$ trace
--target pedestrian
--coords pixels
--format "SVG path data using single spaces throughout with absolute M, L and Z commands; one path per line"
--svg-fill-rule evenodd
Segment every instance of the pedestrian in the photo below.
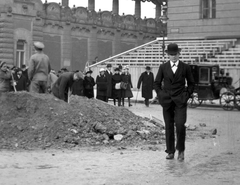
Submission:
M 65 101 L 66 102 L 68 102 L 68 99 L 69 93 L 72 89 L 73 82 L 81 78 L 82 80 L 84 77 L 82 72 L 65 72 L 60 76 L 54 84 L 52 90 L 53 95 L 58 98 Z
M 91 76 L 92 72 L 91 70 L 90 70 L 86 72 L 86 76 L 84 78 L 84 83 L 83 81 L 84 85 L 84 89 L 85 93 L 84 91 L 85 96 L 89 98 L 90 100 L 90 98 L 94 98 L 94 90 L 95 82 L 93 77 Z
M 83 85 L 84 81 L 84 74 L 83 77 L 81 78 L 79 78 L 73 82 L 73 84 L 71 90 L 72 95 L 83 96 L 84 96 L 84 83 Z M 80 72 L 81 73 L 83 74 L 84 73 Z M 75 71 L 78 72 L 80 71 Z
M 51 93 L 51 89 L 52 89 L 55 82 L 57 81 L 58 77 L 56 74 L 57 73 L 53 70 L 51 70 L 48 76 L 48 80 L 47 84 L 48 88 L 48 92 Z
M 51 69 L 49 59 L 49 57 L 43 53 L 44 45 L 42 42 L 34 42 L 34 48 L 36 52 L 35 54 L 31 56 L 29 63 L 28 74 L 29 79 L 31 83 L 30 84 L 30 92 L 41 93 L 45 93 L 47 92 L 47 88 L 48 74 L 49 74 Z
M 10 70 L 9 70 L 7 65 L 6 62 L 2 61 L 0 61 L 0 93 L 4 92 L 8 92 L 10 91 L 12 78 Z
M 114 103 L 115 106 L 116 104 L 116 98 L 118 101 L 118 106 L 121 106 L 122 92 L 121 86 L 120 85 L 122 81 L 122 76 L 120 74 L 120 70 L 121 69 L 117 68 L 116 67 L 114 75 L 112 77 L 112 84 L 113 90 L 112 95 Z
M 106 74 L 105 69 L 101 68 L 99 72 L 101 73 L 97 76 L 96 80 L 97 88 L 97 94 L 96 98 L 105 102 L 107 102 L 107 95 L 108 83 L 107 79 L 108 81 Z
M 193 92 L 194 86 L 194 79 L 191 70 L 190 66 L 179 60 L 180 52 L 181 50 L 176 43 L 172 43 L 168 45 L 168 46 L 166 51 L 169 57 L 169 61 L 159 66 L 159 70 L 154 83 L 154 87 L 159 98 L 159 102 L 163 108 L 163 117 L 165 122 L 166 144 L 166 153 L 168 153 L 166 159 L 174 159 L 175 150 L 178 150 L 178 160 L 183 162 L 184 158 L 185 143 L 186 129 L 185 125 L 187 116 L 187 102 L 190 96 Z M 174 125 L 175 123 L 177 137 L 176 148 L 175 146 L 175 142 Z M 162 81 L 165 84 L 162 87 Z
M 28 76 L 28 69 L 26 65 L 24 64 L 21 66 L 22 74 L 26 79 L 27 81 L 27 91 L 29 91 L 29 86 L 30 84 Z
M 151 73 L 151 68 L 148 66 L 145 67 L 146 71 L 142 73 L 138 81 L 137 88 L 139 90 L 142 83 L 142 97 L 145 98 L 145 104 L 148 108 L 149 106 L 149 99 L 152 99 L 153 98 L 153 94 L 152 90 L 153 92 L 154 76 L 152 72 Z
M 14 79 L 16 83 L 16 90 L 19 91 L 27 91 L 27 79 L 23 74 L 21 69 L 16 69 L 16 74 L 14 75 Z
M 105 76 L 106 74 L 108 84 L 107 85 L 107 101 L 108 103 L 108 99 L 112 98 L 112 75 L 113 75 L 111 71 L 112 67 L 112 65 L 111 64 L 107 64 L 106 68 L 107 68 L 105 72 Z
M 131 104 L 130 100 L 133 96 L 133 94 L 131 90 L 132 87 L 133 89 L 131 78 L 131 74 L 129 72 L 129 67 L 127 66 L 126 65 L 123 69 L 122 77 L 122 81 L 127 84 L 126 87 L 126 89 L 122 89 L 122 94 L 123 92 L 122 99 L 122 104 L 124 107 L 124 105 L 125 98 L 128 98 L 128 105 L 129 107 L 133 105 Z

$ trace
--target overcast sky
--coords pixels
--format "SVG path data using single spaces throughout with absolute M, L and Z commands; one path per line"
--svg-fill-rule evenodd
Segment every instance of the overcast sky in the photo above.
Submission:
M 133 15 L 134 13 L 134 6 L 135 2 L 131 0 L 119 0 L 119 14 L 121 15 L 124 13 Z M 155 6 L 153 3 L 149 2 L 145 2 L 140 6 L 142 6 L 141 11 L 142 11 L 141 15 L 143 19 L 146 15 L 147 18 L 155 18 Z M 111 11 L 112 9 L 112 0 L 95 0 L 95 9 L 97 12 L 100 8 L 102 11 L 106 10 Z M 82 6 L 83 7 L 87 7 L 88 5 L 88 0 L 69 0 L 69 6 L 72 7 L 74 6 L 72 5 L 76 5 L 76 7 Z M 63 1 L 60 0 L 48 0 L 48 2 L 54 2 L 58 3 Z M 45 2 L 45 0 L 41 0 L 44 2 Z

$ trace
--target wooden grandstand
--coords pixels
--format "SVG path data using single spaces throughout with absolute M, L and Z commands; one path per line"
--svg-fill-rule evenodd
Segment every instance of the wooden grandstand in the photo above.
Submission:
M 180 59 L 190 64 L 199 63 L 214 64 L 218 64 L 221 68 L 221 66 L 225 68 L 232 67 L 240 68 L 240 45 L 237 44 L 237 39 L 223 39 L 219 40 L 165 40 L 166 47 L 169 43 L 174 42 L 178 44 L 180 48 L 182 48 Z M 163 53 L 162 48 L 163 42 L 161 38 L 155 40 L 137 47 L 114 56 L 94 64 L 89 67 L 91 67 L 108 63 L 115 65 L 119 64 L 123 65 L 138 66 L 144 66 L 148 65 L 154 67 L 159 66 L 163 60 Z

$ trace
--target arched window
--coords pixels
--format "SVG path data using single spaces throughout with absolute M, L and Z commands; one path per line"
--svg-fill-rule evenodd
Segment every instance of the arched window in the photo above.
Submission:
M 200 18 L 203 19 L 207 19 L 216 18 L 216 0 L 200 0 Z
M 18 40 L 17 43 L 16 58 L 17 62 L 16 60 L 17 67 L 21 67 L 24 63 L 25 65 L 25 51 L 26 45 L 25 47 L 26 43 L 25 45 L 26 41 L 24 40 Z

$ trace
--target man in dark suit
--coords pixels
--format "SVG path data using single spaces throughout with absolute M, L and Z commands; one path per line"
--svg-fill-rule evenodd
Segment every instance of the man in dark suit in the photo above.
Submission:
M 112 98 L 112 75 L 113 75 L 111 71 L 112 65 L 111 64 L 107 64 L 106 68 L 107 68 L 105 72 L 105 74 L 107 78 L 107 101 L 108 103 L 108 99 L 111 98 Z
M 186 121 L 187 107 L 187 102 L 190 96 L 193 92 L 194 86 L 194 80 L 193 76 L 191 72 L 190 66 L 179 60 L 179 56 L 181 50 L 176 43 L 172 43 L 168 45 L 166 52 L 168 53 L 169 61 L 159 66 L 159 70 L 154 83 L 154 87 L 158 95 L 159 101 L 163 108 L 163 115 L 165 123 L 166 137 L 166 151 L 168 154 L 166 159 L 174 159 L 175 147 L 174 122 L 176 127 L 177 139 L 176 148 L 178 151 L 178 160 L 183 162 L 184 158 L 185 143 L 186 129 L 185 125 Z
M 137 86 L 137 89 L 141 89 L 140 88 L 142 82 L 142 97 L 145 98 L 145 104 L 148 108 L 149 106 L 149 99 L 152 99 L 153 97 L 153 95 L 152 90 L 153 92 L 154 76 L 152 72 L 151 73 L 151 69 L 148 65 L 146 68 L 146 71 L 142 73 L 140 77 L 139 78 Z

